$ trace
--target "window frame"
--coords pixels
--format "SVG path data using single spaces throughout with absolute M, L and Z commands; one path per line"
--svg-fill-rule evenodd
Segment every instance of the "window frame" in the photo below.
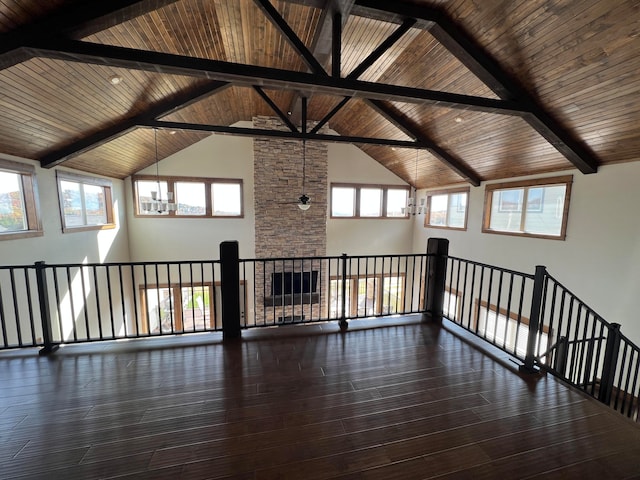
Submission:
M 116 227 L 114 216 L 112 186 L 112 182 L 106 179 L 57 170 L 56 173 L 56 181 L 58 193 L 58 202 L 63 233 L 70 233 L 86 231 L 112 229 Z M 83 185 L 89 185 L 102 187 L 105 200 L 105 206 L 107 221 L 103 224 L 95 225 L 67 226 L 64 211 L 64 201 L 61 186 L 62 181 L 77 183 L 81 185 L 81 192 L 84 192 Z M 86 217 L 86 210 L 83 203 L 83 216 Z
M 346 278 L 346 291 L 348 299 L 348 303 L 346 311 L 348 318 L 365 318 L 386 315 L 396 314 L 400 307 L 404 308 L 406 305 L 406 272 L 400 272 L 398 274 L 381 273 L 373 273 L 365 276 L 349 275 Z M 374 313 L 370 315 L 366 314 L 360 314 L 358 302 L 360 280 L 368 281 L 373 279 L 375 283 L 375 290 L 372 305 L 365 301 L 365 309 L 368 305 L 374 309 Z M 333 304 L 340 305 L 342 276 L 330 276 L 329 283 L 329 318 L 338 318 L 341 312 L 336 312 L 336 316 L 332 317 L 331 309 Z M 391 294 L 385 295 L 385 279 L 396 279 L 398 280 L 401 293 L 398 295 L 395 302 L 391 302 Z M 402 298 L 403 302 L 400 306 L 398 303 L 397 298 Z M 389 309 L 389 312 L 383 312 L 385 308 Z M 390 312 L 393 307 L 394 311 Z
M 195 332 L 212 331 L 221 328 L 221 324 L 216 316 L 215 307 L 215 288 L 220 286 L 218 282 L 214 283 L 210 282 L 204 282 L 185 284 L 174 283 L 148 284 L 140 284 L 139 288 L 141 316 L 138 328 L 139 333 L 145 335 L 163 335 Z M 207 290 L 210 299 L 208 309 L 209 317 L 207 322 L 206 314 L 202 319 L 204 323 L 204 329 L 195 329 L 195 318 L 192 318 L 194 325 L 192 329 L 184 330 L 184 324 L 183 293 L 183 289 L 191 289 L 197 288 L 203 291 Z M 152 319 L 150 316 L 151 311 L 149 299 L 149 291 L 156 290 L 159 297 L 159 290 L 168 290 L 172 307 L 170 314 L 170 321 L 171 329 L 163 332 L 161 322 L 158 322 L 159 332 L 151 332 Z M 175 308 L 177 304 L 181 308 Z
M 520 329 L 525 327 L 528 333 L 530 326 L 530 322 L 529 318 L 504 308 L 499 308 L 495 305 L 484 300 L 480 300 L 476 297 L 474 300 L 474 314 L 471 329 L 479 334 L 478 335 L 502 349 L 514 353 L 523 357 L 526 353 L 526 348 L 518 350 L 518 340 L 520 338 Z M 543 354 L 548 348 L 553 332 L 548 325 L 542 324 L 542 340 L 540 344 L 536 344 L 536 351 Z M 487 318 L 490 314 L 495 315 L 495 336 L 491 339 L 487 334 Z M 497 323 L 504 318 L 505 326 L 505 332 L 497 332 Z M 498 333 L 505 333 L 502 342 L 496 341 Z M 484 328 L 480 324 L 484 315 Z M 537 331 L 534 335 L 538 335 Z
M 174 176 L 136 175 L 132 177 L 132 185 L 134 208 L 134 217 L 145 218 L 191 218 L 204 219 L 208 218 L 223 219 L 235 219 L 244 218 L 244 190 L 243 179 L 237 178 L 218 178 L 208 177 Z M 189 183 L 189 182 L 205 184 L 205 215 L 183 215 L 177 214 L 177 209 L 161 215 L 141 213 L 138 192 L 137 181 L 158 181 L 167 183 L 167 192 L 174 194 L 174 200 L 177 204 L 178 199 L 176 195 L 176 183 Z M 214 215 L 213 204 L 213 184 L 234 184 L 239 186 L 240 192 L 240 215 Z
M 0 241 L 35 237 L 44 235 L 37 183 L 35 166 L 9 160 L 0 159 L 0 170 L 6 172 L 20 175 L 22 194 L 27 226 L 26 230 L 13 231 L 7 232 L 0 232 Z
M 454 188 L 431 191 L 427 192 L 426 203 L 426 208 L 424 224 L 424 228 L 432 228 L 462 231 L 467 231 L 468 221 L 470 187 L 460 187 L 458 188 Z M 448 195 L 447 212 L 447 222 L 450 216 L 449 211 L 450 202 L 449 200 L 450 196 L 458 193 L 466 193 L 467 198 L 464 219 L 464 227 L 455 227 L 447 225 L 433 225 L 429 223 L 431 215 L 431 208 L 432 196 Z
M 486 185 L 485 190 L 484 208 L 482 228 L 483 233 L 524 237 L 557 240 L 565 240 L 567 227 L 573 175 L 565 175 L 567 176 L 547 177 L 520 181 L 499 183 Z M 501 231 L 490 228 L 493 193 L 500 190 L 506 190 L 524 188 L 524 197 L 526 200 L 526 194 L 529 188 L 551 187 L 558 185 L 565 185 L 565 193 L 561 224 L 560 235 L 539 234 L 520 231 Z M 522 210 L 524 214 L 521 217 L 521 227 L 526 219 L 526 201 Z
M 406 185 L 367 184 L 353 183 L 332 182 L 330 185 L 329 197 L 330 201 L 329 206 L 330 219 L 387 219 L 392 220 L 407 219 L 411 216 L 407 213 L 397 216 L 391 216 L 387 215 L 388 190 L 405 190 L 407 193 L 407 199 L 410 195 L 410 187 Z M 333 191 L 334 187 L 339 188 L 353 188 L 355 197 L 354 214 L 350 216 L 333 216 Z M 379 216 L 364 216 L 360 215 L 360 191 L 363 189 L 378 189 L 382 190 L 382 202 Z

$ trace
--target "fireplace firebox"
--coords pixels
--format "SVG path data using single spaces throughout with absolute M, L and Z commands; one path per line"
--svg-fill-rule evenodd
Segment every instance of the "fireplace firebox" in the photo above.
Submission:
M 319 294 L 317 290 L 318 278 L 318 270 L 303 272 L 273 272 L 271 275 L 271 285 L 270 296 L 266 296 L 264 300 L 265 306 L 278 306 L 319 303 Z

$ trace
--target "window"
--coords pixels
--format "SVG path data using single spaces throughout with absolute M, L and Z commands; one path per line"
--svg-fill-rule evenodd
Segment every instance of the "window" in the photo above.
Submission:
M 195 284 L 181 287 L 177 285 L 141 286 L 141 305 L 143 312 L 142 333 L 154 334 L 180 332 L 207 331 L 215 328 L 215 316 L 213 308 L 213 286 L 210 282 L 205 284 Z
M 242 179 L 230 179 L 175 177 L 137 176 L 133 178 L 135 197 L 135 216 L 183 217 L 243 217 L 242 184 Z M 147 212 L 142 208 L 143 202 L 150 202 L 152 198 L 151 192 L 156 192 L 159 190 L 161 198 L 167 199 L 169 194 L 173 195 L 176 206 L 175 210 L 159 212 Z
M 466 230 L 467 224 L 467 208 L 469 188 L 453 189 L 444 191 L 430 192 L 427 196 L 427 212 L 425 216 L 425 227 L 445 228 L 454 229 Z
M 63 232 L 87 230 L 92 229 L 115 228 L 113 216 L 112 199 L 112 185 L 110 181 L 103 179 L 84 176 L 66 172 L 57 171 L 58 190 L 63 229 Z
M 347 277 L 345 288 L 346 296 L 346 303 L 345 312 L 348 317 L 363 317 L 394 313 L 403 311 L 405 307 L 404 286 L 405 278 L 404 274 L 397 276 L 382 275 L 378 274 L 365 277 Z M 329 296 L 330 310 L 330 318 L 337 318 L 341 317 L 342 295 L 342 279 L 331 279 Z
M 523 357 L 526 355 L 527 346 L 529 331 L 529 319 L 522 317 L 518 317 L 518 314 L 514 312 L 508 312 L 503 309 L 498 310 L 496 306 L 485 301 L 481 301 L 477 313 L 477 323 L 476 328 L 478 334 L 496 345 Z M 547 351 L 548 346 L 549 330 L 548 326 L 543 326 L 543 330 L 537 348 L 537 352 L 542 353 Z M 478 303 L 476 299 L 476 309 L 478 309 Z
M 408 215 L 402 212 L 402 208 L 406 206 L 409 193 L 409 187 L 348 184 L 331 184 L 331 218 L 408 218 Z
M 43 235 L 42 226 L 39 213 L 39 207 L 35 174 L 35 167 L 26 164 L 0 159 L 0 240 L 23 238 Z
M 569 202 L 572 180 L 572 176 L 565 176 L 520 182 L 504 183 L 487 186 L 485 194 L 485 211 L 483 223 L 483 232 L 557 239 L 565 240 Z

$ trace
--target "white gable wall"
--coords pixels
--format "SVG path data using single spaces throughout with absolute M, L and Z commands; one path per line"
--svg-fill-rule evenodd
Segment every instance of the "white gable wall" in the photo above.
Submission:
M 36 178 L 44 235 L 37 237 L 9 240 L 0 240 L 0 265 L 28 265 L 40 261 L 51 263 L 129 262 L 128 234 L 125 212 L 125 190 L 123 181 L 112 179 L 112 190 L 114 214 L 116 228 L 111 229 L 64 233 L 62 231 L 56 176 L 56 170 L 71 170 L 58 167 L 53 169 L 41 169 L 38 162 L 1 154 L 0 158 L 30 164 L 36 166 Z M 80 171 L 84 175 L 91 176 Z
M 451 255 L 526 272 L 533 273 L 536 265 L 546 265 L 548 272 L 608 321 L 622 324 L 622 332 L 640 345 L 640 321 L 638 313 L 640 286 L 640 215 L 637 210 L 640 203 L 640 162 L 601 167 L 597 174 L 585 175 L 576 170 L 552 175 L 573 174 L 573 182 L 565 241 L 529 238 L 481 233 L 484 198 L 484 184 L 477 188 L 471 187 L 469 205 L 468 230 L 463 232 L 423 227 L 424 215 L 414 225 L 414 250 L 425 253 L 427 237 L 449 238 Z

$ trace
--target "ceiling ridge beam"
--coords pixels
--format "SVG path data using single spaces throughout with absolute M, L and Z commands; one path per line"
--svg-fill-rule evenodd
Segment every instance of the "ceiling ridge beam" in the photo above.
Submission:
M 82 38 L 171 4 L 179 0 L 110 0 L 100 2 L 86 1 L 82 3 L 75 3 L 53 12 L 45 17 L 39 19 L 32 23 L 18 27 L 14 30 L 0 34 L 0 69 L 4 69 L 25 61 L 32 57 L 29 51 L 22 48 L 31 41 L 44 42 L 51 38 L 64 37 L 77 39 Z
M 257 138 L 277 138 L 301 140 L 335 143 L 351 143 L 389 146 L 401 148 L 409 148 L 423 150 L 433 149 L 433 145 L 425 144 L 420 142 L 412 141 L 365 137 L 314 133 L 308 132 L 295 132 L 283 130 L 273 130 L 242 127 L 198 124 L 179 122 L 175 122 L 151 120 L 139 125 L 141 127 L 197 131 L 224 134 Z
M 316 74 L 192 57 L 63 39 L 59 39 L 45 44 L 33 44 L 29 47 L 34 55 L 59 60 L 126 68 L 138 70 L 219 80 L 251 87 L 255 85 L 268 88 L 289 90 L 293 89 L 306 90 L 331 95 L 385 100 L 419 104 L 432 104 L 444 107 L 500 114 L 522 116 L 527 113 L 522 104 L 514 101 L 486 98 L 425 89 L 349 79 Z
M 410 137 L 414 138 L 416 142 L 423 144 L 430 145 L 428 149 L 430 153 L 460 176 L 467 182 L 476 187 L 480 185 L 481 180 L 477 173 L 462 161 L 438 145 L 427 135 L 420 131 L 417 125 L 388 103 L 377 100 L 367 100 L 366 103 L 368 104 L 394 125 Z
M 284 19 L 268 0 L 254 0 L 254 2 L 263 12 L 285 39 L 300 56 L 312 73 L 328 75 L 324 68 Z
M 176 94 L 158 102 L 145 111 L 134 116 L 123 119 L 115 124 L 80 139 L 46 154 L 39 159 L 42 168 L 51 168 L 69 159 L 100 146 L 121 136 L 150 121 L 169 114 L 175 111 L 197 102 L 211 95 L 228 88 L 231 84 L 224 82 L 210 81 L 196 87 Z
M 390 13 L 400 18 L 408 16 L 432 23 L 429 32 L 470 71 L 499 97 L 504 100 L 515 100 L 527 114 L 523 115 L 523 119 L 584 174 L 596 173 L 600 162 L 593 150 L 583 141 L 551 115 L 535 96 L 528 91 L 518 80 L 511 75 L 483 48 L 468 34 L 451 19 L 445 11 L 441 9 L 395 2 L 382 4 L 374 0 L 356 0 L 356 12 L 361 15 L 374 15 L 374 11 Z

